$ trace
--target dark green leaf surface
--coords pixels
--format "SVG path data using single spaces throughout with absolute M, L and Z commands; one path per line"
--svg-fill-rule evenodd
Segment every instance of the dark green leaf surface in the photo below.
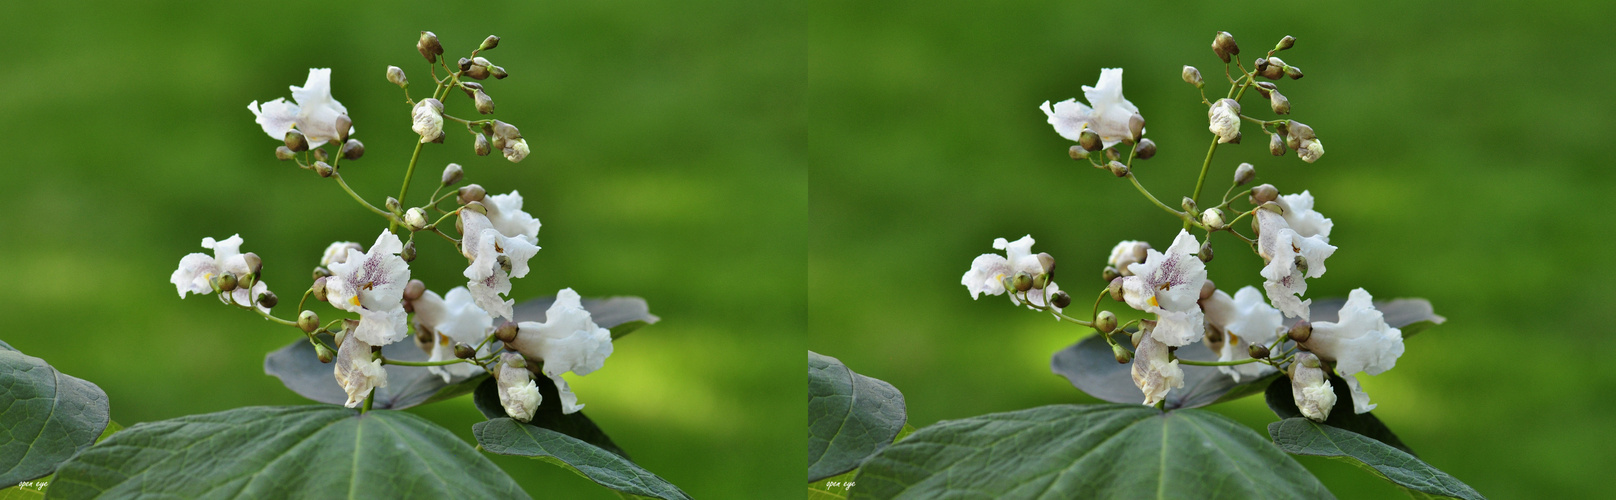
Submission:
M 323 405 L 277 407 L 252 407 L 133 425 L 64 463 L 48 488 L 47 498 L 264 498 L 287 499 L 314 498 L 529 498 L 508 475 L 447 430 L 410 413 L 376 409 L 361 416 L 356 410 Z
M 1355 415 L 1349 389 L 1343 379 L 1331 373 L 1330 378 L 1331 385 L 1336 397 L 1336 403 L 1323 424 L 1350 431 L 1379 441 L 1411 455 L 1416 454 L 1405 444 L 1371 412 Z M 1265 398 L 1268 405 L 1281 419 L 1301 418 L 1302 414 L 1296 406 L 1289 377 L 1279 376 L 1266 390 Z
M 1201 410 L 1162 411 L 1140 405 L 1057 405 L 948 421 L 925 427 L 873 457 L 862 466 L 849 497 L 854 499 L 1127 498 L 1251 499 L 1256 498 L 1334 498 L 1307 470 L 1253 431 L 1221 415 Z
M 521 423 L 509 418 L 497 418 L 475 424 L 473 430 L 479 444 L 486 451 L 497 454 L 538 458 L 569 467 L 580 475 L 608 488 L 624 493 L 668 500 L 688 500 L 689 496 L 672 484 L 621 456 L 559 432 Z
M 1130 364 L 1117 364 L 1109 346 L 1101 336 L 1092 335 L 1054 354 L 1051 361 L 1051 371 L 1066 378 L 1077 388 L 1094 397 L 1108 402 L 1128 404 L 1143 402 L 1143 396 L 1132 381 Z M 1278 374 L 1237 382 L 1214 367 L 1196 366 L 1183 366 L 1185 387 L 1173 389 L 1166 395 L 1165 404 L 1166 409 L 1193 408 L 1262 393 Z M 1375 302 L 1375 307 L 1383 313 L 1388 325 L 1402 329 L 1405 338 L 1444 321 L 1443 317 L 1435 315 L 1429 302 L 1423 299 L 1396 299 Z M 1309 310 L 1313 322 L 1335 321 L 1345 298 L 1314 299 Z M 1188 360 L 1216 361 L 1217 357 L 1201 341 L 1177 348 L 1175 355 Z M 1127 341 L 1125 336 L 1119 336 L 1119 341 Z
M 628 460 L 628 454 L 620 448 L 592 421 L 581 410 L 569 415 L 562 412 L 558 391 L 551 381 L 542 378 L 536 381 L 542 399 L 529 424 L 559 432 L 614 453 Z M 473 396 L 475 407 L 489 419 L 508 417 L 498 399 L 497 381 L 492 377 L 488 377 L 478 386 Z
M 583 298 L 580 303 L 591 315 L 593 321 L 598 325 L 611 331 L 611 337 L 615 340 L 642 327 L 657 323 L 660 318 L 649 313 L 648 305 L 644 299 L 637 297 L 621 296 L 601 299 L 593 298 Z M 531 321 L 545 322 L 547 310 L 555 301 L 555 297 L 545 297 L 525 301 L 515 306 L 513 316 L 517 322 Z
M 906 412 L 902 393 L 883 381 L 854 373 L 837 359 L 809 351 L 808 356 L 808 481 L 812 482 L 852 470 L 866 459 L 891 443 L 906 423 Z
M 1423 494 L 1472 500 L 1483 500 L 1483 496 L 1462 482 L 1411 455 L 1379 441 L 1345 430 L 1313 422 L 1304 418 L 1289 418 L 1268 425 L 1268 430 L 1276 446 L 1289 453 L 1346 459 L 1366 467 L 1382 477 L 1404 488 Z
M 107 395 L 94 384 L 59 372 L 42 360 L 7 348 L 0 351 L 0 487 L 6 487 L 50 474 L 62 462 L 95 442 L 110 422 Z

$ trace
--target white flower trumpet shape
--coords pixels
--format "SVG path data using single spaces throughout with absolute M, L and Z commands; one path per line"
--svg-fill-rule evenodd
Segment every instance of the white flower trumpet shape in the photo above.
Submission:
M 280 98 L 260 104 L 254 100 L 248 107 L 265 133 L 276 140 L 283 140 L 289 131 L 295 128 L 308 140 L 310 148 L 317 148 L 329 141 L 336 141 L 342 135 L 337 128 L 339 117 L 347 114 L 346 108 L 332 97 L 330 84 L 331 70 L 327 68 L 309 69 L 309 73 L 304 87 L 290 86 L 295 104 Z M 354 131 L 353 127 L 349 125 L 348 135 Z

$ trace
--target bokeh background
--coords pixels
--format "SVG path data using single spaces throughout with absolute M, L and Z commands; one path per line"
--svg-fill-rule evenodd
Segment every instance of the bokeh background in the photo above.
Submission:
M 1199 66 L 1211 92 L 1224 90 L 1221 63 L 1208 48 L 1215 30 L 1232 31 L 1248 62 L 1287 34 L 1299 40 L 1282 58 L 1306 71 L 1303 80 L 1277 82 L 1293 104 L 1293 118 L 1313 126 L 1329 150 L 1315 165 L 1267 155 L 1265 137 L 1247 124 L 1245 145 L 1219 147 L 1205 193 L 1222 195 L 1238 162 L 1253 162 L 1260 179 L 1290 193 L 1308 189 L 1335 224 L 1328 275 L 1310 282 L 1309 295 L 1329 298 L 1363 286 L 1378 298 L 1427 297 L 1449 322 L 1412 338 L 1394 370 L 1364 381 L 1382 419 L 1426 460 L 1493 498 L 1593 498 L 1609 496 L 1607 469 L 1616 459 L 1612 316 L 1610 200 L 1616 181 L 1606 152 L 1616 108 L 1608 92 L 1615 68 L 1610 4 L 1479 2 L 1069 2 L 836 2 L 815 4 L 807 117 L 813 154 L 810 186 L 809 347 L 903 390 L 913 425 L 1050 404 L 1095 402 L 1049 371 L 1050 354 L 1089 333 L 991 297 L 973 302 L 958 279 L 976 255 L 991 252 L 991 240 L 1030 234 L 1059 261 L 1059 282 L 1084 309 L 1104 284 L 1099 276 L 1110 248 L 1121 239 L 1140 239 L 1164 249 L 1179 229 L 1123 180 L 1071 160 L 1037 105 L 1081 95 L 1105 67 L 1125 67 L 1124 94 L 1141 108 L 1160 153 L 1134 167 L 1143 182 L 1170 205 L 1192 190 L 1208 141 L 1205 107 L 1179 76 L 1182 64 Z M 1340 498 L 1395 498 L 1403 495 L 1371 475 L 1341 462 L 1302 458 Z M 1210 277 L 1225 289 L 1259 284 L 1260 261 L 1227 235 L 1219 235 Z M 1215 408 L 1261 432 L 1274 418 L 1259 396 Z M 1262 101 L 1246 96 L 1247 111 L 1271 117 Z
M 262 371 L 263 355 L 300 337 L 296 332 L 199 296 L 180 300 L 167 280 L 182 255 L 200 251 L 200 239 L 238 234 L 265 260 L 265 279 L 282 297 L 276 312 L 288 318 L 324 247 L 335 239 L 371 243 L 385 223 L 353 202 L 332 182 L 274 159 L 275 142 L 254 123 L 246 103 L 290 96 L 288 85 L 302 85 L 310 68 L 333 67 L 334 96 L 347 106 L 368 153 L 341 166 L 353 187 L 376 204 L 397 193 L 415 138 L 402 92 L 383 78 L 388 64 L 405 68 L 418 99 L 432 87 L 426 63 L 413 47 L 419 30 L 435 30 L 449 54 L 467 54 L 488 34 L 504 37 L 489 57 L 513 76 L 483 82 L 498 105 L 495 116 L 521 127 L 534 152 L 521 164 L 472 155 L 470 137 L 450 128 L 447 143 L 426 147 L 408 202 L 422 202 L 449 161 L 463 164 L 468 178 L 496 194 L 518 189 L 544 225 L 533 274 L 515 282 L 514 298 L 539 297 L 570 286 L 586 296 L 637 295 L 664 321 L 620 340 L 603 370 L 571 380 L 589 415 L 641 464 L 699 498 L 788 498 L 800 494 L 805 253 L 806 161 L 797 153 L 801 38 L 772 13 L 748 2 L 681 4 L 658 2 L 224 2 L 134 3 L 9 3 L 0 24 L 9 56 L 0 69 L 0 135 L 6 151 L 0 195 L 14 211 L 0 220 L 0 338 L 70 374 L 95 382 L 110 395 L 113 420 L 128 425 L 250 405 L 309 404 Z M 611 492 L 568 471 L 536 460 L 488 455 L 537 498 L 616 498 Z M 463 263 L 446 243 L 423 239 L 413 273 L 440 293 L 460 282 Z M 468 398 L 412 409 L 472 442 L 471 425 L 483 419 Z M 469 101 L 455 91 L 446 103 L 450 114 L 476 116 Z

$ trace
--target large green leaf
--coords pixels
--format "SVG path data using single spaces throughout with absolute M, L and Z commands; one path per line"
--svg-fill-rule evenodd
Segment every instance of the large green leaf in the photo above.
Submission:
M 541 402 L 528 424 L 556 431 L 609 451 L 629 460 L 629 455 L 619 447 L 590 419 L 581 410 L 568 415 L 562 412 L 559 394 L 554 384 L 546 378 L 541 378 L 536 381 L 541 397 Z M 496 379 L 490 377 L 479 385 L 473 395 L 475 407 L 489 419 L 508 417 L 499 401 Z
M 559 432 L 522 423 L 509 418 L 496 418 L 473 425 L 473 430 L 479 445 L 486 451 L 497 454 L 531 457 L 561 465 L 598 484 L 622 493 L 669 500 L 688 500 L 689 496 L 672 484 L 619 455 Z
M 266 355 L 264 365 L 265 373 L 279 378 L 285 386 L 302 396 L 319 402 L 340 405 L 347 401 L 347 395 L 335 379 L 332 364 L 320 362 L 312 345 L 306 340 L 299 340 Z M 425 367 L 385 365 L 389 385 L 376 389 L 372 409 L 401 409 L 458 396 L 471 392 L 487 375 L 481 374 L 446 382 L 438 375 L 434 375 Z M 407 340 L 383 346 L 382 352 L 387 358 L 405 361 L 426 361 L 429 356 Z M 334 343 L 330 335 L 322 334 L 318 336 L 329 345 Z
M 1287 452 L 1302 455 L 1322 456 L 1345 460 L 1365 468 L 1396 485 L 1421 494 L 1470 500 L 1483 500 L 1483 496 L 1462 482 L 1411 455 L 1377 440 L 1349 431 L 1318 423 L 1302 418 L 1288 418 L 1268 425 L 1268 431 L 1277 446 Z
M 886 382 L 854 373 L 837 359 L 808 351 L 808 481 L 813 482 L 849 471 L 892 442 L 906 422 L 906 412 L 902 393 Z
M 62 465 L 47 491 L 47 498 L 321 498 L 344 497 L 385 498 L 529 498 L 508 475 L 446 429 L 412 414 L 382 409 L 364 413 L 331 405 L 251 407 L 135 425 L 88 449 Z
M 1219 414 L 1194 409 L 1165 412 L 1141 405 L 1058 405 L 943 422 L 923 428 L 868 460 L 860 469 L 850 499 L 919 498 L 1195 498 L 1199 499 L 1306 498 L 1332 498 L 1331 494 L 1304 468 L 1253 431 Z
M 1055 353 L 1051 361 L 1051 371 L 1068 379 L 1075 387 L 1096 398 L 1113 403 L 1137 403 L 1143 401 L 1143 396 L 1132 381 L 1130 364 L 1118 364 L 1110 347 L 1100 335 L 1093 335 Z M 1277 373 L 1255 379 L 1244 379 L 1239 382 L 1213 367 L 1199 366 L 1183 366 L 1185 386 L 1169 392 L 1165 399 L 1165 408 L 1170 409 L 1199 407 L 1262 393 L 1276 377 Z M 1375 307 L 1383 313 L 1388 325 L 1403 329 L 1404 338 L 1445 321 L 1443 317 L 1434 314 L 1431 304 L 1423 299 L 1396 299 L 1375 302 Z M 1335 321 L 1345 300 L 1340 298 L 1315 299 L 1310 308 L 1312 322 Z M 1174 355 L 1189 360 L 1215 361 L 1217 357 L 1201 341 L 1177 348 Z M 1126 335 L 1118 335 L 1119 342 L 1127 342 Z
M 843 500 L 847 499 L 855 477 L 859 470 L 855 469 L 846 473 L 819 480 L 809 482 L 807 489 L 807 500 Z
M 59 372 L 42 360 L 11 349 L 0 349 L 0 489 L 52 473 L 60 463 L 94 443 L 110 422 L 107 395 L 94 384 Z
M 648 305 L 644 299 L 637 297 L 621 296 L 605 298 L 582 298 L 581 304 L 585 310 L 589 311 L 594 322 L 601 327 L 610 329 L 613 341 L 642 327 L 657 323 L 661 318 L 649 313 Z M 529 300 L 515 306 L 513 316 L 516 322 L 530 321 L 541 322 L 545 321 L 547 311 L 554 302 L 556 297 L 546 297 Z
M 1375 416 L 1370 412 L 1359 414 L 1354 413 L 1350 390 L 1340 377 L 1330 374 L 1330 381 L 1337 402 L 1323 424 L 1342 429 L 1375 439 L 1411 455 L 1416 454 Z M 1303 417 L 1295 402 L 1289 377 L 1282 376 L 1273 381 L 1266 391 L 1265 398 L 1268 406 L 1282 419 Z

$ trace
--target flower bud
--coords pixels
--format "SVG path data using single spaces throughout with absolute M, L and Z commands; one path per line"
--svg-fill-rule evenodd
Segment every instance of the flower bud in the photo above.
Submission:
M 284 143 L 287 148 L 294 152 L 303 152 L 309 150 L 309 143 L 302 133 L 296 130 L 290 130 L 284 137 Z
M 473 201 L 465 204 L 462 210 L 470 210 L 485 215 L 488 213 L 486 206 L 479 201 Z
M 230 292 L 235 290 L 238 285 L 238 277 L 231 273 L 223 273 L 216 278 L 217 288 L 223 292 Z
M 442 55 L 444 51 L 440 43 L 435 34 L 429 31 L 422 31 L 417 45 L 417 49 L 429 63 L 436 63 L 438 55 Z
M 1119 277 L 1120 277 L 1120 273 L 1116 267 L 1111 266 L 1107 265 L 1102 271 L 1102 279 L 1108 282 Z
M 1201 287 L 1197 301 L 1203 301 L 1213 296 L 1216 291 L 1216 284 L 1211 280 L 1205 280 Z M 1209 248 L 1204 243 L 1202 248 Z
M 334 123 L 336 128 L 337 138 L 338 141 L 346 141 L 352 129 L 352 120 L 345 112 L 337 117 Z
M 334 357 L 334 353 L 327 347 L 323 344 L 316 344 L 315 346 L 317 357 L 321 363 L 330 363 Z
M 1324 154 L 1324 149 L 1321 142 L 1315 138 L 1301 141 L 1297 150 L 1298 157 L 1309 163 L 1313 163 Z
M 1276 44 L 1275 49 L 1277 51 L 1281 51 L 1286 50 L 1294 46 L 1295 38 L 1290 35 L 1285 36 Z
M 1139 141 L 1134 154 L 1141 160 L 1148 160 L 1156 154 L 1156 145 L 1152 140 L 1147 138 Z
M 386 77 L 388 81 L 402 88 L 407 88 L 408 84 L 407 78 L 403 70 L 396 66 L 388 66 L 386 73 Z
M 1303 77 L 1302 69 L 1301 71 L 1300 68 L 1293 66 L 1287 66 L 1284 70 L 1284 74 L 1293 80 L 1297 80 Z
M 1277 86 L 1270 82 L 1257 82 L 1254 87 L 1261 96 L 1265 99 L 1269 99 L 1273 91 L 1277 90 Z
M 483 51 L 491 50 L 497 47 L 501 39 L 497 36 L 490 35 L 483 41 L 478 50 Z
M 1278 197 L 1278 193 L 1277 188 L 1270 184 L 1262 184 L 1251 189 L 1251 203 L 1261 205 L 1265 203 L 1275 201 Z
M 330 157 L 327 151 L 323 149 L 314 149 L 314 158 L 318 161 L 328 161 Z
M 1119 345 L 1113 345 L 1112 347 L 1116 361 L 1120 364 L 1127 364 L 1133 360 L 1133 353 L 1124 348 Z
M 278 297 L 272 291 L 266 291 L 257 297 L 257 304 L 265 308 L 273 308 L 278 302 Z
M 1108 165 L 1109 170 L 1117 177 L 1124 177 L 1130 174 L 1129 168 L 1123 163 L 1116 161 L 1111 161 Z
M 400 258 L 407 262 L 413 262 L 417 256 L 416 249 L 413 239 L 406 241 L 400 253 Z
M 436 334 L 430 327 L 417 321 L 415 324 L 415 334 L 413 337 L 415 345 L 424 353 L 430 354 L 434 350 Z
M 1197 210 L 1197 204 L 1190 196 L 1184 196 L 1181 201 L 1181 207 L 1185 213 L 1194 214 Z
M 314 171 L 322 178 L 329 178 L 335 171 L 334 167 L 322 161 L 317 161 L 313 167 Z
M 502 150 L 507 160 L 514 163 L 522 161 L 530 153 L 530 149 L 525 139 L 519 138 L 507 141 L 506 145 Z
M 1253 61 L 1253 66 L 1256 71 L 1260 72 L 1265 69 L 1266 69 L 1269 64 L 1269 60 L 1265 57 L 1259 57 Z
M 515 340 L 519 331 L 518 325 L 516 323 L 508 322 L 502 325 L 495 330 L 496 338 L 503 343 L 509 343 Z
M 1303 351 L 1297 353 L 1294 361 L 1289 368 L 1288 375 L 1292 383 L 1292 395 L 1299 412 L 1308 419 L 1321 422 L 1326 420 L 1336 401 L 1333 388 L 1323 368 L 1323 363 L 1311 352 Z
M 483 80 L 489 77 L 491 73 L 488 66 L 480 65 L 473 61 L 465 71 L 464 70 L 465 75 L 477 80 Z
M 1310 338 L 1311 334 L 1311 323 L 1306 320 L 1299 320 L 1296 324 L 1292 325 L 1288 331 L 1287 335 L 1292 340 L 1299 343 L 1307 342 Z
M 1139 113 L 1134 113 L 1129 117 L 1128 122 L 1130 137 L 1133 142 L 1138 142 L 1144 132 L 1145 124 L 1145 119 Z
M 508 74 L 504 68 L 500 66 L 489 66 L 489 71 L 492 76 L 497 79 L 502 79 L 507 78 Z
M 457 200 L 459 204 L 464 205 L 476 201 L 480 201 L 484 199 L 486 195 L 486 191 L 479 184 L 470 184 L 459 188 L 457 195 Z
M 1038 253 L 1036 256 L 1044 272 L 1052 278 L 1056 267 L 1056 261 L 1049 253 Z
M 1117 326 L 1117 317 L 1113 312 L 1106 310 L 1099 313 L 1096 318 L 1094 324 L 1094 328 L 1103 333 L 1109 334 L 1113 332 Z
M 463 170 L 461 166 L 455 163 L 450 163 L 444 168 L 441 178 L 442 185 L 449 186 L 458 183 L 463 177 Z
M 1123 286 L 1124 278 L 1120 277 L 1113 277 L 1108 284 L 1108 292 L 1113 300 L 1119 302 L 1123 302 L 1125 297 L 1124 296 Z
M 1085 151 L 1098 151 L 1103 149 L 1103 142 L 1099 135 L 1092 130 L 1086 128 L 1080 133 L 1079 144 Z
M 327 293 L 327 276 L 317 277 L 311 286 L 312 295 L 318 300 L 324 302 L 328 300 Z
M 1271 108 L 1275 114 L 1284 115 L 1290 113 L 1291 109 L 1290 103 L 1286 97 L 1282 95 L 1279 91 L 1276 90 L 1271 93 L 1270 102 L 1271 100 Z
M 1269 349 L 1265 346 L 1261 344 L 1250 344 L 1248 347 L 1248 353 L 1251 358 L 1258 359 L 1265 359 L 1269 357 L 1270 353 Z
M 1071 296 L 1064 291 L 1058 291 L 1054 294 L 1052 304 L 1058 309 L 1064 309 L 1071 304 Z
M 1198 88 L 1204 88 L 1204 80 L 1198 69 L 1192 66 L 1184 65 L 1182 72 L 1182 77 L 1185 82 L 1193 85 Z
M 1215 37 L 1213 44 L 1214 50 L 1230 56 L 1240 54 L 1239 48 L 1233 37 L 1230 33 L 1223 31 L 1219 31 Z M 1224 57 L 1224 62 L 1229 62 L 1228 57 Z
M 475 108 L 482 114 L 491 114 L 494 110 L 494 103 L 489 95 L 481 90 L 474 91 Z
M 1271 80 L 1278 80 L 1283 78 L 1286 66 L 1283 61 L 1276 57 L 1272 57 L 1268 59 L 1268 64 L 1262 70 L 1258 71 L 1258 75 Z
M 1237 186 L 1246 184 L 1254 180 L 1255 174 L 1255 170 L 1253 165 L 1249 163 L 1242 163 L 1236 169 L 1234 181 Z
M 442 129 L 443 121 L 442 113 L 443 107 L 441 101 L 433 98 L 427 98 L 416 103 L 412 111 L 412 130 L 420 136 L 420 143 L 425 143 L 439 141 L 444 134 Z
M 1208 242 L 1203 243 L 1197 254 L 1198 259 L 1204 263 L 1209 262 L 1214 259 L 1214 252 L 1209 240 Z
M 1012 279 L 1012 283 L 1015 290 L 1025 292 L 1032 288 L 1034 283 L 1032 277 L 1027 272 L 1018 272 Z
M 478 156 L 487 156 L 491 151 L 490 143 L 486 135 L 478 133 L 474 141 L 474 153 Z
M 1210 230 L 1218 230 L 1223 229 L 1224 223 L 1223 216 L 1220 210 L 1216 208 L 1210 208 L 1201 213 L 1201 222 Z
M 1150 330 L 1145 324 L 1148 320 L 1144 321 L 1141 321 L 1141 326 L 1130 335 L 1130 341 L 1133 347 L 1137 348 L 1144 337 L 1150 334 Z
M 469 359 L 475 356 L 476 350 L 471 346 L 465 343 L 458 342 L 454 344 L 453 349 L 455 356 L 460 359 Z
M 341 155 L 344 159 L 355 160 L 360 159 L 364 154 L 365 150 L 363 144 L 356 139 L 348 139 L 341 148 Z
M 384 207 L 390 212 L 397 214 L 401 208 L 401 204 L 399 200 L 393 197 L 389 196 L 384 203 Z
M 1218 101 L 1211 106 L 1208 111 L 1209 123 L 1209 130 L 1219 138 L 1219 143 L 1238 143 L 1240 139 L 1241 115 L 1241 107 L 1235 100 L 1226 98 Z
M 276 158 L 281 161 L 291 160 L 295 158 L 295 153 L 288 147 L 283 145 L 277 147 L 275 151 Z
M 1074 145 L 1069 147 L 1069 156 L 1074 160 L 1082 161 L 1088 158 L 1088 151 L 1079 145 Z
M 1262 210 L 1267 210 L 1277 214 L 1283 215 L 1284 211 L 1283 207 L 1273 200 L 1268 202 L 1264 202 L 1256 208 Z
M 1274 156 L 1283 156 L 1287 150 L 1284 138 L 1278 134 L 1271 134 L 1269 144 L 1270 153 Z
M 430 222 L 427 219 L 426 213 L 421 207 L 411 207 L 405 214 L 404 220 L 407 226 L 413 231 L 420 231 L 425 229 Z
M 303 310 L 299 316 L 297 322 L 299 328 L 306 333 L 312 333 L 320 327 L 320 320 L 318 314 L 311 310 Z
M 1120 157 L 1115 148 L 1111 148 L 1104 151 L 1105 156 L 1108 161 L 1116 161 L 1120 159 Z

